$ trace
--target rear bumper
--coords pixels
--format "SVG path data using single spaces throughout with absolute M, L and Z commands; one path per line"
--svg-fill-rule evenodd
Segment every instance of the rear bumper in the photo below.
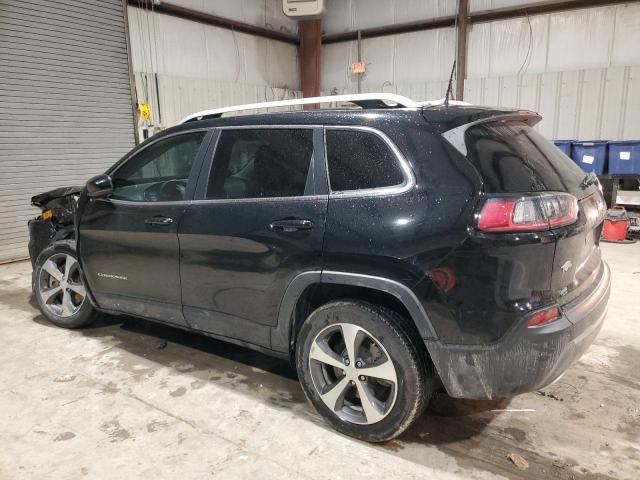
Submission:
M 604 272 L 598 285 L 587 297 L 562 307 L 562 317 L 548 325 L 535 328 L 527 328 L 525 319 L 499 343 L 487 346 L 446 345 L 432 340 L 425 341 L 436 368 L 449 395 L 460 398 L 487 399 L 514 395 L 543 388 L 555 380 L 588 349 L 595 339 L 601 328 L 605 318 L 610 292 L 610 269 L 604 263 Z

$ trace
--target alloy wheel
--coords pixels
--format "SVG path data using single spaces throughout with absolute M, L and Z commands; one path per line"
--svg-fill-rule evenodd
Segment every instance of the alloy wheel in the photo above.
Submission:
M 313 385 L 324 404 L 342 420 L 355 424 L 366 425 L 377 423 L 386 417 L 392 409 L 396 399 L 398 382 L 396 368 L 382 343 L 366 330 L 356 325 L 347 323 L 337 323 L 324 328 L 312 342 L 309 353 L 309 368 Z
M 82 278 L 81 270 L 76 258 L 66 253 L 57 253 L 47 259 L 41 268 L 38 280 L 38 292 L 45 308 L 58 317 L 69 317 L 75 314 L 82 306 L 86 298 L 86 290 Z

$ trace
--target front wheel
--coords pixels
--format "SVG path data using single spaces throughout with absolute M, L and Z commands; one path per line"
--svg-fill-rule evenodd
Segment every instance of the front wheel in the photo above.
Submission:
M 40 309 L 44 316 L 55 325 L 66 328 L 78 328 L 86 326 L 92 322 L 95 312 L 88 299 L 84 280 L 75 249 L 75 240 L 61 240 L 50 245 L 41 252 L 36 261 L 32 276 L 32 289 Z
M 431 394 L 431 371 L 415 337 L 410 332 L 405 319 L 387 309 L 364 302 L 354 300 L 331 302 L 315 310 L 305 321 L 300 330 L 296 351 L 296 368 L 305 393 L 317 410 L 340 432 L 365 441 L 378 442 L 389 440 L 403 432 L 423 411 Z

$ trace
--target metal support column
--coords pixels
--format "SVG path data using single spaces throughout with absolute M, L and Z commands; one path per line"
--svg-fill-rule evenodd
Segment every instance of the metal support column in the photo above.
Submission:
M 320 96 L 320 62 L 321 40 L 321 21 L 319 20 L 307 20 L 299 21 L 300 46 L 299 48 L 300 56 L 302 92 L 304 97 L 313 97 Z M 318 105 L 306 105 L 304 109 L 311 109 L 318 108 Z

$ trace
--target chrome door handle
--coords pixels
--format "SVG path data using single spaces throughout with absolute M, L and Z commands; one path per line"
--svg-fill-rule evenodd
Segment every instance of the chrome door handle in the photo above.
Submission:
M 309 230 L 313 228 L 314 224 L 312 220 L 306 219 L 283 219 L 275 221 L 270 224 L 270 229 L 286 232 L 291 232 L 301 230 Z
M 155 225 L 167 226 L 172 224 L 173 222 L 172 218 L 166 217 L 157 216 L 155 217 L 147 218 L 145 221 L 146 224 Z

